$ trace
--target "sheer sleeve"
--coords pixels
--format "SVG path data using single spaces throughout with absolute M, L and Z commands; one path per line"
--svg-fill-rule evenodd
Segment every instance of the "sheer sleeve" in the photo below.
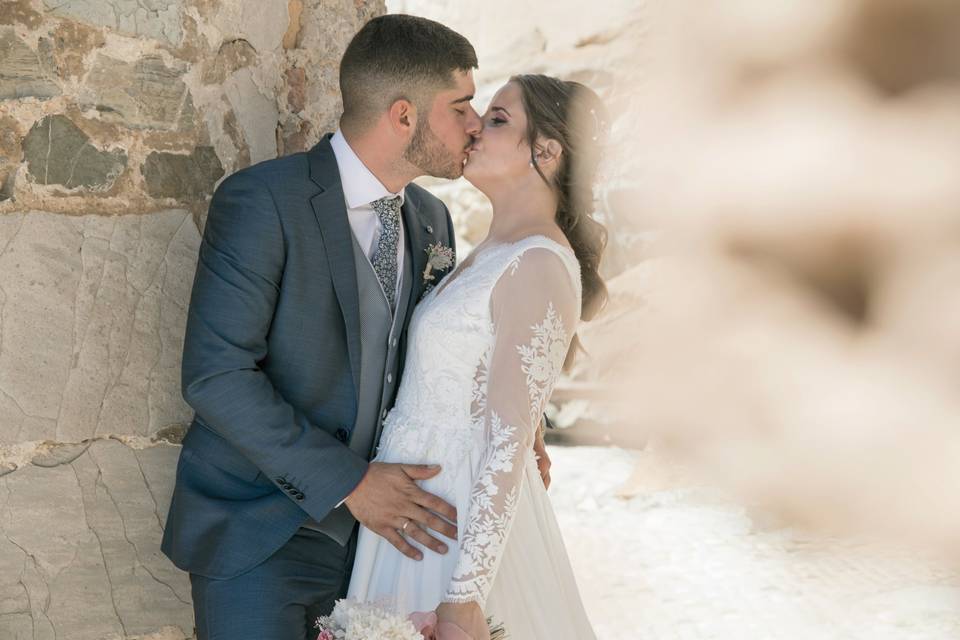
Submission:
M 500 277 L 491 296 L 494 343 L 486 359 L 485 378 L 481 369 L 474 407 L 474 418 L 485 429 L 487 444 L 480 472 L 472 488 L 467 525 L 462 530 L 458 563 L 444 597 L 445 602 L 477 602 L 483 607 L 489 594 L 511 526 L 524 475 L 524 467 L 533 456 L 532 445 L 539 420 L 559 374 L 579 316 L 579 281 L 553 250 L 538 247 L 529 249 L 514 259 Z

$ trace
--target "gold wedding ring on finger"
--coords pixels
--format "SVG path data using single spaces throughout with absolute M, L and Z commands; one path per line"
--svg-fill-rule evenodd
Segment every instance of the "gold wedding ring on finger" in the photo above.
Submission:
M 407 519 L 404 523 L 399 531 L 401 535 L 405 535 L 405 533 L 407 526 L 411 523 L 411 519 Z

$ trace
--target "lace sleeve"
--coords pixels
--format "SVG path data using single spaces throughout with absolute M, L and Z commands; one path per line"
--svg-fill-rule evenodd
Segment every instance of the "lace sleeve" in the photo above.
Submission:
M 458 563 L 444 598 L 445 602 L 477 602 L 484 607 L 497 571 L 505 542 L 508 537 L 524 475 L 524 467 L 533 456 L 532 445 L 538 422 L 558 376 L 579 316 L 579 296 L 570 272 L 558 255 L 550 249 L 532 248 L 515 258 L 501 276 L 490 298 L 495 341 L 487 359 L 485 394 L 481 389 L 474 407 L 476 421 L 481 421 L 487 437 L 487 446 L 480 472 L 473 485 L 467 523 L 461 534 Z

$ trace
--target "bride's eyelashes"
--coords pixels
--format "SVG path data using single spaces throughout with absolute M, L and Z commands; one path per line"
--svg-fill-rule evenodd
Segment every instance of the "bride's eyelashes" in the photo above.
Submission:
M 490 120 L 490 125 L 493 126 L 498 126 L 507 122 L 505 119 L 496 117 L 492 117 Z

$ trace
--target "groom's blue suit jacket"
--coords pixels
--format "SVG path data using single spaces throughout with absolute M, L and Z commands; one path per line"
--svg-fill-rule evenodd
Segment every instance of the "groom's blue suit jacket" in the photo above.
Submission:
M 161 550 L 181 569 L 212 578 L 230 578 L 258 565 L 288 541 L 308 516 L 321 521 L 360 481 L 369 463 L 347 447 L 357 409 L 360 356 L 359 300 L 353 246 L 338 169 L 327 135 L 309 151 L 262 162 L 227 177 L 214 192 L 204 230 L 188 314 L 182 362 L 182 394 L 196 413 L 183 442 Z M 401 339 L 400 363 L 404 355 L 408 318 L 422 292 L 427 245 L 439 242 L 454 247 L 454 235 L 447 207 L 421 187 L 407 185 L 402 213 L 415 281 Z

